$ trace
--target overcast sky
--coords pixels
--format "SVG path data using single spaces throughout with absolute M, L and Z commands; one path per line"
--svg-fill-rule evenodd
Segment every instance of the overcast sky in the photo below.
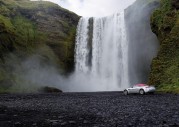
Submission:
M 47 0 L 45 1 L 50 1 L 56 3 L 65 8 L 76 13 L 81 16 L 88 17 L 101 17 L 105 16 L 110 15 L 116 12 L 119 12 L 128 6 L 132 4 L 135 0 Z

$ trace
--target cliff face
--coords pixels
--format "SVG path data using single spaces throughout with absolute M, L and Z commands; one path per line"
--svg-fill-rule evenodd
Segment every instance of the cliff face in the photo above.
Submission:
M 158 7 L 159 7 L 159 2 L 156 0 L 147 0 L 149 1 L 143 0 L 137 0 L 134 4 L 127 8 L 125 12 L 126 12 L 125 16 L 127 31 L 129 40 L 129 76 L 131 80 L 131 84 L 143 83 L 147 83 L 150 71 L 150 65 L 152 60 L 157 54 L 159 44 L 156 36 L 151 30 L 150 21 L 150 17 L 153 11 Z
M 13 73 L 13 69 L 17 67 L 15 66 L 20 64 L 20 62 L 26 59 L 30 56 L 38 57 L 38 60 L 42 63 L 49 64 L 61 69 L 62 72 L 69 72 L 73 70 L 74 60 L 74 49 L 76 32 L 76 28 L 79 18 L 76 14 L 66 10 L 55 4 L 49 2 L 41 1 L 37 2 L 32 2 L 28 0 L 0 0 L 0 89 L 7 89 L 15 83 L 15 79 Z
M 178 0 L 161 0 L 161 4 L 160 8 L 155 11 L 152 16 L 151 20 L 151 24 L 153 32 L 157 35 L 160 42 L 160 49 L 158 54 L 156 58 L 153 60 L 152 65 L 152 70 L 150 75 L 150 79 L 149 83 L 151 84 L 155 84 L 160 90 L 164 91 L 175 92 L 179 92 L 179 4 Z

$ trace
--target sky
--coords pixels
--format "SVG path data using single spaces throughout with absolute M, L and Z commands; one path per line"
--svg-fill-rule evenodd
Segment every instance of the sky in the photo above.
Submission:
M 56 3 L 65 8 L 81 16 L 88 17 L 102 17 L 107 16 L 125 9 L 127 7 L 132 4 L 135 0 L 44 0 L 46 1 L 50 1 L 54 3 Z

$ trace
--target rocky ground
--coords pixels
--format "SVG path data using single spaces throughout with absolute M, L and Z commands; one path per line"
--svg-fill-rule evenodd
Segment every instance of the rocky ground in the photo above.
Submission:
M 117 92 L 103 92 L 99 93 L 73 93 L 51 94 L 4 94 L 0 95 L 0 127 L 59 127 L 63 126 L 70 127 L 124 127 L 140 126 L 138 127 L 169 127 L 179 127 L 179 95 L 169 94 L 165 94 L 143 95 L 133 95 L 125 96 L 121 93 Z

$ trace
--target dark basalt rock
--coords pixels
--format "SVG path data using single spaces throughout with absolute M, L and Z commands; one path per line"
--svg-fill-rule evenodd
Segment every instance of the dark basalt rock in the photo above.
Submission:
M 62 90 L 58 89 L 59 88 L 44 86 L 46 87 L 41 87 L 39 90 L 39 92 L 46 93 L 62 93 Z
M 164 94 L 144 95 L 132 95 L 126 96 L 119 92 L 101 92 L 99 93 L 74 93 L 52 94 L 14 94 L 0 95 L 0 127 L 64 127 L 126 127 L 179 127 L 179 113 L 178 109 L 179 105 L 178 101 L 179 99 L 179 95 L 169 94 Z

